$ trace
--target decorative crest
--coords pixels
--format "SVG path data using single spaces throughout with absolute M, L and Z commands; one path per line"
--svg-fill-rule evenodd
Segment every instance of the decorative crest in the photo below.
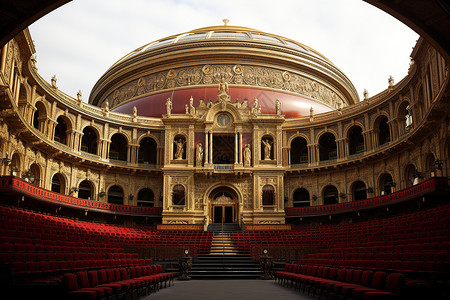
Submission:
M 224 26 L 227 26 L 228 22 L 229 24 L 229 19 L 225 19 L 227 18 L 223 19 Z

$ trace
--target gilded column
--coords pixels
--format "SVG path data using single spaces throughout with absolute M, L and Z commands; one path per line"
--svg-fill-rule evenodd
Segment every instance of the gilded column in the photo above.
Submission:
M 235 133 L 235 154 L 234 163 L 235 165 L 238 164 L 238 148 L 239 150 L 238 143 L 238 139 L 239 133 Z
M 242 132 L 240 132 L 239 135 L 239 164 L 243 165 L 243 155 L 242 151 L 243 147 L 242 142 Z
M 205 167 L 208 164 L 209 160 L 209 132 L 206 132 L 205 137 Z
M 210 143 L 209 147 L 210 145 L 209 156 L 210 156 L 209 160 L 212 165 L 213 163 L 213 158 L 212 154 L 213 148 L 213 137 L 212 132 L 209 132 L 210 139 Z

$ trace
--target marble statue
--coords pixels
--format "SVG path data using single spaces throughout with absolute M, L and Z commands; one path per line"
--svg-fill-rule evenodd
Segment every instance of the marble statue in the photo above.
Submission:
M 170 116 L 171 114 L 172 106 L 172 102 L 170 98 L 167 98 L 166 103 L 166 112 L 167 116 Z
M 262 140 L 262 141 L 264 145 L 264 160 L 270 160 L 271 145 L 271 141 L 268 139 L 264 139 L 266 140 Z
M 201 142 L 200 144 L 199 142 L 196 147 L 196 165 L 198 166 L 202 166 L 203 164 L 203 157 L 204 153 Z
M 245 147 L 243 155 L 244 155 L 244 166 L 250 166 L 251 164 L 251 154 L 250 145 L 248 144 L 246 144 Z
M 175 159 L 183 159 L 184 147 L 185 141 L 183 139 L 179 138 L 179 139 L 174 141 L 174 142 L 176 146 Z

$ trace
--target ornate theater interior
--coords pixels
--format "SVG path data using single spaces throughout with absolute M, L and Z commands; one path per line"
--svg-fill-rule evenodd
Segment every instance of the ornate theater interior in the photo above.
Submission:
M 407 75 L 397 83 L 390 78 L 384 91 L 361 99 L 349 78 L 325 56 L 305 44 L 272 33 L 227 24 L 200 28 L 166 37 L 141 46 L 116 61 L 96 82 L 86 102 L 80 92 L 75 98 L 59 90 L 56 76 L 49 82 L 42 78 L 36 65 L 36 51 L 28 25 L 69 1 L 7 1 L 0 9 L 0 227 L 0 284 L 17 299 L 34 297 L 35 293 L 44 293 L 48 299 L 139 299 L 174 285 L 179 280 L 266 279 L 306 296 L 324 299 L 445 299 L 450 293 L 450 160 L 449 71 L 450 55 L 450 6 L 441 0 L 395 1 L 365 0 L 394 17 L 422 35 L 410 53 L 411 61 Z

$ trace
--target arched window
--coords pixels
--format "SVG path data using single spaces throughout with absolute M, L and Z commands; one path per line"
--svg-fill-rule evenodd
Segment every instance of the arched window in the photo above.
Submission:
M 426 171 L 428 175 L 428 176 L 432 177 L 433 173 L 436 177 L 436 173 L 435 157 L 433 153 L 429 153 L 426 158 Z
M 263 206 L 274 206 L 275 204 L 275 191 L 272 185 L 264 185 L 262 189 L 262 202 Z
M 81 151 L 82 151 L 93 154 L 97 154 L 98 137 L 96 131 L 90 127 L 88 126 L 83 129 L 83 135 L 81 141 Z
M 319 153 L 320 161 L 330 160 L 338 158 L 337 157 L 337 148 L 335 140 L 335 136 L 333 134 L 328 132 L 329 133 L 325 133 L 320 137 L 319 142 Z
M 390 142 L 390 130 L 387 117 L 385 116 L 384 116 L 379 120 L 378 127 L 378 145 L 380 146 Z
M 11 162 L 10 167 L 11 175 L 14 176 L 20 177 L 21 175 L 21 161 L 20 156 L 18 153 L 14 153 L 11 158 Z
M 37 186 L 40 186 L 41 184 L 41 173 L 39 165 L 38 165 L 35 163 L 34 163 L 30 166 L 30 170 L 34 177 L 34 181 L 32 182 L 31 183 Z
M 39 130 L 39 109 L 38 109 L 34 112 L 33 119 L 33 124 L 32 124 L 35 129 Z
M 125 161 L 127 161 L 127 156 L 128 146 L 126 138 L 123 135 L 115 133 L 111 138 L 111 142 L 109 152 L 109 159 Z
M 367 199 L 367 191 L 365 183 L 362 181 L 355 181 L 352 185 L 351 191 L 352 190 L 353 201 L 355 201 Z
M 156 164 L 157 156 L 157 145 L 156 141 L 152 138 L 148 137 L 144 137 L 140 142 L 138 154 L 138 163 L 152 164 Z
M 62 144 L 67 144 L 68 141 L 67 137 L 67 133 L 68 127 L 66 120 L 62 117 L 61 116 L 57 118 L 57 124 L 55 128 L 54 135 L 54 141 L 58 142 Z
M 178 184 L 173 187 L 172 198 L 173 205 L 185 205 L 185 189 L 183 185 Z
M 349 155 L 352 155 L 365 152 L 364 151 L 364 138 L 362 134 L 362 128 L 358 126 L 353 126 L 349 131 L 348 135 L 348 139 Z
M 412 164 L 410 164 L 405 167 L 405 175 L 406 187 L 410 187 L 418 183 L 419 177 L 418 171 L 417 173 L 414 165 Z
M 337 188 L 331 185 L 327 186 L 326 186 L 323 191 L 323 195 L 324 205 L 336 204 L 339 202 L 338 197 L 338 192 Z
M 306 189 L 302 188 L 299 188 L 295 190 L 293 194 L 293 206 L 296 207 L 303 207 L 310 206 L 310 197 L 309 193 Z
M 186 141 L 185 137 L 181 135 L 176 135 L 178 136 L 175 136 L 173 144 L 173 159 L 181 160 L 182 159 L 186 159 Z
M 272 160 L 274 157 L 274 144 L 273 139 L 272 137 L 267 135 L 268 136 L 263 136 L 263 138 L 261 140 L 261 160 Z
M 292 140 L 291 145 L 290 155 L 291 159 L 291 165 L 299 164 L 308 163 L 308 150 L 307 143 L 306 139 L 305 139 L 301 137 L 297 137 Z
M 150 207 L 154 207 L 154 194 L 152 190 L 147 188 L 143 188 L 138 192 L 137 205 L 140 206 Z
M 35 103 L 36 110 L 34 113 L 32 123 L 33 121 L 33 127 L 42 132 L 44 132 L 44 128 L 46 117 L 46 108 L 44 104 L 40 101 L 39 101 Z
M 58 193 L 65 194 L 65 181 L 64 177 L 61 173 L 57 173 L 52 177 L 52 181 L 51 190 Z
M 410 108 L 409 103 L 405 101 L 399 107 L 398 113 L 398 117 L 400 124 L 403 124 L 402 129 L 403 127 L 403 131 L 408 130 L 412 125 L 412 116 Z
M 93 201 L 93 190 L 92 185 L 89 181 L 85 180 L 83 180 L 79 185 L 78 198 L 85 199 L 92 199 Z
M 393 181 L 392 177 L 389 173 L 385 173 L 381 176 L 380 177 L 379 184 L 380 194 L 383 195 L 389 194 L 393 192 L 393 187 L 394 189 L 395 184 Z
M 108 203 L 114 204 L 118 204 L 123 205 L 124 201 L 124 195 L 123 191 L 121 187 L 117 185 L 115 185 L 109 188 L 107 197 L 108 199 Z

